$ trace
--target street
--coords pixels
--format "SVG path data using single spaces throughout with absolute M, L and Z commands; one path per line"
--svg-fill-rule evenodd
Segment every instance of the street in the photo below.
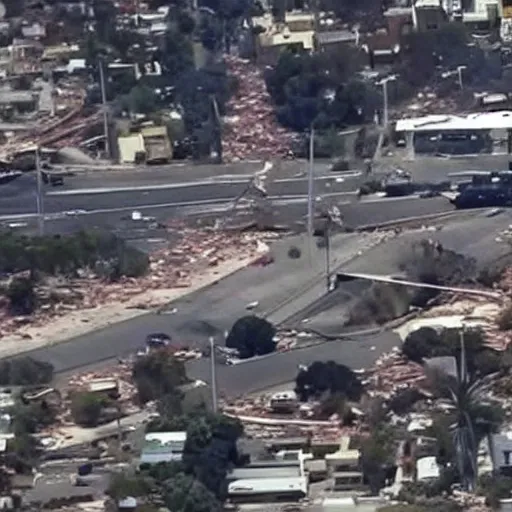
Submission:
M 159 314 L 151 313 L 77 338 L 64 343 L 32 351 L 33 357 L 51 362 L 57 372 L 67 372 L 79 368 L 102 363 L 136 351 L 149 332 L 166 332 L 183 344 L 204 345 L 209 336 L 215 336 L 221 341 L 225 333 L 237 319 L 246 314 L 246 304 L 258 302 L 255 313 L 267 316 L 276 324 L 295 317 L 325 294 L 324 252 L 315 247 L 310 261 L 304 236 L 276 242 L 272 249 L 275 259 L 273 264 L 263 268 L 250 267 L 231 276 L 206 289 L 173 303 L 168 313 Z M 232 200 L 246 187 L 247 180 L 236 177 L 217 177 L 207 182 L 202 178 L 187 182 L 163 181 L 159 170 L 146 179 L 145 175 L 136 183 L 130 178 L 108 186 L 98 177 L 81 175 L 61 188 L 47 188 L 45 208 L 49 215 L 46 225 L 47 232 L 54 233 L 95 226 L 120 231 L 132 232 L 131 237 L 148 238 L 148 232 L 135 227 L 131 220 L 123 220 L 136 208 L 163 221 L 173 217 L 200 213 L 215 216 L 215 208 L 227 210 Z M 415 197 L 393 198 L 371 197 L 358 200 L 354 193 L 359 184 L 359 177 L 351 175 L 344 180 L 320 173 L 315 178 L 315 197 L 339 206 L 345 225 L 353 228 L 405 218 L 451 211 L 453 207 L 442 197 L 423 199 Z M 373 248 L 378 241 L 374 235 L 342 234 L 332 238 L 332 266 L 343 265 L 358 271 L 371 271 L 396 261 L 398 249 Z M 291 225 L 304 218 L 307 198 L 307 182 L 305 177 L 287 176 L 268 184 L 275 220 Z M 235 367 L 221 367 L 218 374 L 222 388 L 235 387 L 238 393 L 259 386 L 273 385 L 293 377 L 295 361 L 286 372 L 272 371 L 274 364 L 262 360 Z M 0 189 L 0 214 L 12 215 L 13 211 L 31 213 L 25 219 L 30 228 L 35 226 L 33 192 L 34 176 L 24 176 Z M 474 247 L 479 254 L 485 248 L 475 246 L 476 239 L 485 239 L 488 249 L 496 218 L 472 223 L 473 232 L 465 226 L 442 235 L 448 247 L 451 242 L 455 250 Z M 335 360 L 351 359 L 354 365 L 364 366 L 380 352 L 369 353 L 365 341 L 339 341 L 334 354 L 330 345 L 316 351 L 311 349 L 311 357 L 319 358 L 326 349 Z M 340 319 L 347 309 L 365 288 L 361 283 L 344 285 L 341 302 L 324 306 Z M 208 380 L 206 361 L 189 364 L 192 375 Z M 292 243 L 301 248 L 302 258 L 291 260 L 286 254 Z M 82 208 L 90 213 L 65 215 L 59 213 Z M 392 336 L 390 342 L 374 341 L 380 346 L 389 348 L 397 340 Z M 289 361 L 301 360 L 309 349 L 302 349 Z M 499 224 L 507 223 L 511 220 L 503 215 Z M 288 354 L 278 357 L 288 360 Z

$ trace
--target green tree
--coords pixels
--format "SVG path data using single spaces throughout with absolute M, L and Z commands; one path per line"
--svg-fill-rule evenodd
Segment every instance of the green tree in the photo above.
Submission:
M 481 477 L 478 482 L 478 494 L 485 496 L 486 504 L 494 510 L 499 510 L 501 506 L 500 500 L 505 499 L 510 499 L 512 495 L 512 478 L 500 475 L 488 474 Z
M 171 462 L 166 462 L 155 464 L 150 465 L 143 471 L 150 478 L 151 478 L 159 485 L 168 480 L 175 477 L 177 475 L 184 472 L 184 468 L 182 463 L 177 461 L 173 461 Z
M 111 477 L 107 493 L 108 495 L 117 501 L 131 496 L 136 497 L 146 496 L 151 492 L 152 488 L 151 482 L 142 475 L 132 475 L 132 476 L 122 473 L 116 473 Z
M 13 430 L 17 435 L 26 434 L 35 434 L 40 428 L 49 426 L 55 422 L 56 418 L 56 410 L 48 405 L 45 401 L 26 404 L 19 402 L 13 410 Z
M 319 397 L 327 392 L 332 393 L 339 393 L 344 395 L 350 400 L 359 400 L 364 390 L 362 383 L 356 374 L 349 368 L 344 365 L 329 361 L 325 362 L 321 361 L 316 361 L 306 368 L 300 370 L 296 378 L 296 384 L 295 389 L 301 400 L 305 401 L 312 397 Z
M 453 432 L 456 460 L 458 469 L 464 489 L 471 491 L 475 490 L 477 474 L 478 474 L 477 463 L 478 446 L 481 438 L 496 429 L 499 425 L 495 423 L 494 409 L 487 399 L 491 382 L 489 376 L 475 381 L 471 378 L 467 368 L 464 338 L 461 338 L 461 353 L 457 376 L 455 379 L 448 379 L 445 384 L 454 409 L 454 420 L 449 429 Z
M 276 331 L 274 326 L 266 320 L 253 315 L 239 318 L 232 327 L 226 339 L 226 347 L 238 350 L 241 358 L 248 358 L 273 352 L 275 349 L 276 343 L 273 338 L 274 338 Z
M 167 508 L 177 512 L 220 512 L 222 509 L 220 502 L 216 499 L 215 495 L 208 490 L 204 485 L 192 476 L 183 474 L 179 474 L 164 483 L 164 501 Z
M 151 400 L 157 400 L 167 395 L 174 395 L 180 392 L 177 388 L 188 381 L 184 364 L 176 359 L 172 355 L 162 351 L 159 351 L 137 359 L 134 365 L 132 373 L 134 381 L 137 387 L 139 399 L 141 403 L 145 403 Z
M 203 411 L 190 415 L 187 431 L 187 440 L 184 447 L 183 462 L 187 474 L 193 474 L 212 492 L 222 501 L 225 497 L 224 481 L 228 469 L 238 461 L 238 455 L 236 442 L 243 433 L 243 428 L 239 421 L 220 414 L 209 413 Z
M 95 393 L 83 392 L 78 392 L 72 397 L 71 406 L 71 411 L 74 421 L 79 425 L 86 427 L 94 427 L 98 425 L 103 410 L 106 404 L 105 398 Z
M 364 440 L 361 447 L 361 463 L 363 472 L 372 493 L 377 494 L 379 490 L 384 486 L 387 465 L 394 464 L 394 458 L 396 454 L 394 450 L 394 440 L 392 431 L 384 425 L 381 425 L 376 428 L 369 437 Z
M 130 112 L 142 114 L 149 114 L 155 112 L 158 107 L 158 99 L 155 92 L 152 88 L 142 85 L 138 85 L 133 88 L 128 96 L 126 104 Z

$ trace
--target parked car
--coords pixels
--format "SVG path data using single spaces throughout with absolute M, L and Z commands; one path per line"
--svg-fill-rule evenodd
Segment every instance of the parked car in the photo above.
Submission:
M 164 333 L 151 333 L 146 338 L 146 345 L 149 350 L 165 348 L 169 346 L 171 342 L 171 338 L 168 334 Z

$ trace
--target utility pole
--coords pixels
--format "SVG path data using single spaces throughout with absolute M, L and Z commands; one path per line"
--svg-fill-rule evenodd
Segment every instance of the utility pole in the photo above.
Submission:
M 105 85 L 104 71 L 103 66 L 103 62 L 100 58 L 99 62 L 100 84 L 102 100 L 103 115 L 104 121 L 104 133 L 105 149 L 106 157 L 109 159 L 111 155 L 110 149 L 109 130 L 108 110 L 106 94 Z
M 309 158 L 308 181 L 308 213 L 307 211 L 308 219 L 307 218 L 308 226 L 308 234 L 311 240 L 313 238 L 314 228 L 313 224 L 314 208 L 314 142 L 315 132 L 313 124 L 311 124 L 309 146 Z
M 384 129 L 387 129 L 388 123 L 388 85 L 387 87 L 388 81 L 384 79 L 383 84 L 383 102 L 384 102 L 383 106 L 384 110 L 383 115 L 383 119 Z
M 397 75 L 390 75 L 390 76 L 383 78 L 378 84 L 382 85 L 383 89 L 383 126 L 384 130 L 387 130 L 389 120 L 388 107 L 388 81 L 394 81 L 397 79 Z
M 212 408 L 214 413 L 218 412 L 217 393 L 216 368 L 215 363 L 216 363 L 215 352 L 215 348 L 214 337 L 209 337 L 210 351 L 211 375 L 211 382 L 212 404 Z
M 40 161 L 40 150 L 39 146 L 36 146 L 35 151 L 35 162 L 37 185 L 36 197 L 37 209 L 39 235 L 42 236 L 44 235 L 44 205 L 43 188 L 41 168 Z

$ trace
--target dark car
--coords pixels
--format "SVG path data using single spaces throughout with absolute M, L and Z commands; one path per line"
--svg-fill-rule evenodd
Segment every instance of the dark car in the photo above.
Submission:
M 62 175 L 49 173 L 42 171 L 41 173 L 42 175 L 43 183 L 48 184 L 52 186 L 59 186 L 64 184 L 64 179 Z
M 163 333 L 151 333 L 146 338 L 146 346 L 150 349 L 158 349 L 165 348 L 170 345 L 171 341 L 171 337 L 167 334 Z

